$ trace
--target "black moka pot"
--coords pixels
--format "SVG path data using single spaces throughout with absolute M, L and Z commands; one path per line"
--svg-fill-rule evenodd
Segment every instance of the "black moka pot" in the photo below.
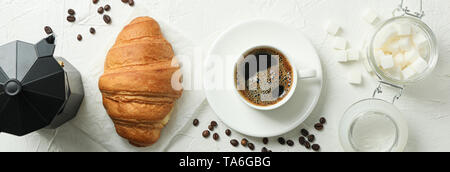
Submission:
M 18 136 L 22 136 L 43 128 L 48 128 L 53 129 L 58 127 L 75 117 L 84 97 L 84 92 L 80 73 L 69 63 L 62 58 L 55 58 L 53 55 L 55 47 L 55 37 L 52 35 L 34 45 L 20 41 L 16 41 L 0 46 L 0 131 Z

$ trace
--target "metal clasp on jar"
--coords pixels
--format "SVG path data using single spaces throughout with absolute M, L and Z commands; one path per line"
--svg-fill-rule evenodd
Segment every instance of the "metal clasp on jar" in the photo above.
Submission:
M 420 19 L 421 19 L 425 16 L 425 12 L 423 10 L 423 0 L 420 0 L 420 11 L 418 12 L 412 12 L 408 7 L 404 5 L 404 0 L 401 0 L 401 2 L 398 8 L 396 8 L 393 12 L 393 16 L 403 16 L 407 15 L 419 18 Z
M 392 101 L 392 104 L 394 104 L 396 100 L 399 100 L 403 93 L 404 88 L 400 86 L 383 81 L 379 81 L 379 85 L 378 86 L 375 90 L 372 97 L 375 98 L 377 94 L 381 94 L 383 93 L 382 86 L 385 85 L 398 89 L 399 91 L 394 97 Z

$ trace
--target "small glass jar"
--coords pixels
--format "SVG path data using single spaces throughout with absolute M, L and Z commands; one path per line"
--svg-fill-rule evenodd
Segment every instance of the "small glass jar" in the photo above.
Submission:
M 408 125 L 401 112 L 394 104 L 403 94 L 404 86 L 415 84 L 430 75 L 435 68 L 438 61 L 438 47 L 436 37 L 430 27 L 420 19 L 425 15 L 422 9 L 422 0 L 421 3 L 421 11 L 413 13 L 406 7 L 403 6 L 403 0 L 398 8 L 393 11 L 394 17 L 379 24 L 366 42 L 365 46 L 366 51 L 365 56 L 367 57 L 366 66 L 370 68 L 375 74 L 379 81 L 379 85 L 374 92 L 372 98 L 362 100 L 352 105 L 346 110 L 340 123 L 339 134 L 340 142 L 344 150 L 350 152 L 399 152 L 403 151 L 407 143 L 408 137 Z M 421 54 L 422 58 L 429 64 L 420 72 L 411 77 L 395 77 L 381 67 L 380 63 L 377 59 L 375 53 L 375 44 L 377 37 L 381 33 L 383 29 L 388 29 L 393 24 L 407 24 L 423 35 L 427 41 L 425 55 Z M 377 95 L 382 93 L 385 86 L 398 90 L 398 92 L 391 101 L 387 101 L 377 98 Z

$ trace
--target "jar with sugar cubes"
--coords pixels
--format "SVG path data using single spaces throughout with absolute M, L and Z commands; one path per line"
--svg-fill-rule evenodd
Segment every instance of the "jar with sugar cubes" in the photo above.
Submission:
M 340 142 L 345 151 L 354 152 L 399 152 L 405 149 L 408 138 L 408 129 L 406 121 L 400 111 L 394 104 L 402 95 L 405 86 L 414 84 L 422 80 L 431 74 L 435 67 L 438 61 L 438 47 L 436 37 L 432 30 L 422 19 L 424 15 L 422 8 L 422 0 L 420 0 L 420 12 L 413 12 L 404 5 L 404 0 L 401 0 L 401 4 L 393 12 L 393 17 L 377 24 L 374 31 L 366 42 L 364 56 L 367 56 L 366 66 L 369 71 L 373 72 L 379 81 L 379 85 L 373 93 L 373 97 L 356 103 L 346 110 L 340 124 Z M 391 87 L 397 93 L 392 100 L 387 101 L 376 97 L 383 92 L 383 87 Z

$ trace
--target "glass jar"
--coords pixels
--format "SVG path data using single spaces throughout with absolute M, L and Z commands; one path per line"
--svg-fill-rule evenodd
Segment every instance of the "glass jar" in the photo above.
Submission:
M 403 0 L 401 0 L 400 6 L 394 10 L 393 17 L 376 26 L 375 30 L 368 38 L 365 45 L 367 59 L 366 64 L 375 74 L 380 83 L 373 93 L 372 98 L 362 100 L 352 105 L 346 110 L 340 123 L 339 132 L 340 143 L 345 151 L 352 152 L 402 152 L 406 146 L 408 138 L 408 125 L 402 113 L 394 104 L 403 94 L 404 86 L 415 84 L 430 75 L 435 68 L 438 61 L 438 47 L 436 37 L 430 27 L 420 19 L 425 15 L 422 9 L 422 0 L 420 2 L 420 12 L 411 12 L 408 8 L 403 6 Z M 394 76 L 389 72 L 381 67 L 382 65 L 376 55 L 376 49 L 375 44 L 380 45 L 376 42 L 379 35 L 382 34 L 383 29 L 388 29 L 394 24 L 405 24 L 412 27 L 413 32 L 420 32 L 427 41 L 423 47 L 427 51 L 421 52 L 420 55 L 428 65 L 422 65 L 422 72 L 415 73 L 415 75 L 410 77 L 400 77 Z M 392 101 L 388 101 L 376 98 L 378 94 L 382 94 L 385 86 L 392 88 L 398 91 Z M 392 50 L 390 55 L 395 56 Z M 414 44 L 414 49 L 418 47 Z

